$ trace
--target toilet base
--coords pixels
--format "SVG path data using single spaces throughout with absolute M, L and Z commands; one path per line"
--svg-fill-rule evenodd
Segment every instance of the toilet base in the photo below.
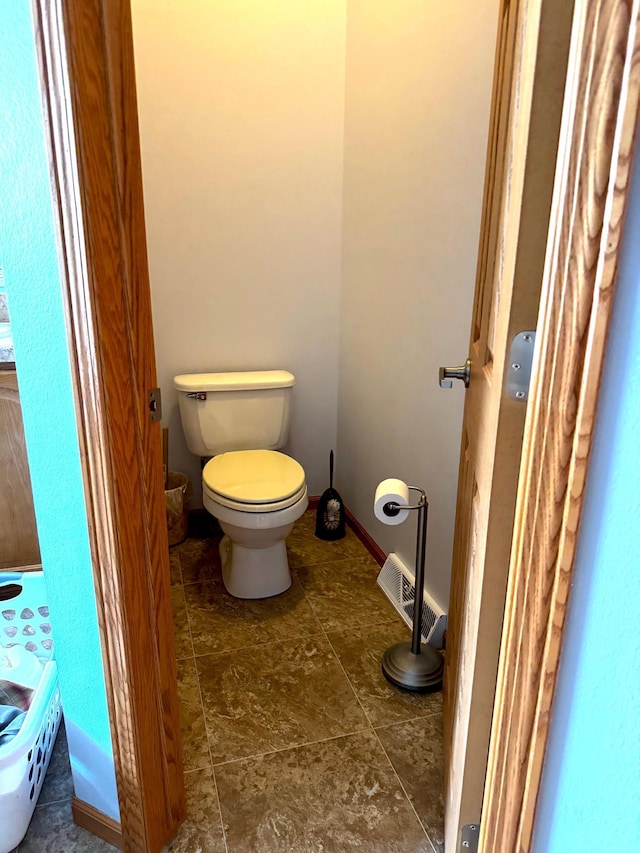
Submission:
M 222 574 L 225 587 L 232 596 L 243 599 L 259 599 L 275 596 L 284 592 L 291 586 L 292 580 L 288 563 L 285 540 L 282 538 L 265 547 L 249 547 L 231 540 L 226 528 L 229 526 L 221 522 L 221 527 L 226 534 L 221 541 L 219 548 L 222 566 Z

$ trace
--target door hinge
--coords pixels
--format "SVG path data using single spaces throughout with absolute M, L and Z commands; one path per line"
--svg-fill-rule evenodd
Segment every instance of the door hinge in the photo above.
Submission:
M 480 828 L 479 824 L 467 824 L 462 827 L 461 834 L 461 841 L 459 851 L 459 853 L 477 853 L 479 840 Z
M 524 331 L 517 334 L 512 340 L 509 355 L 509 359 L 506 382 L 506 390 L 508 397 L 524 403 L 528 399 L 536 334 L 536 331 Z
M 150 422 L 157 422 L 161 420 L 162 416 L 161 391 L 160 388 L 153 388 L 148 393 L 148 403 L 150 415 Z

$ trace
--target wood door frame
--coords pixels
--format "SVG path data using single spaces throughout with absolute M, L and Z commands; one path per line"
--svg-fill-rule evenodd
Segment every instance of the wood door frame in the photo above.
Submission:
M 607 334 L 612 305 L 631 170 L 640 91 L 639 0 L 576 0 L 565 97 L 536 344 L 537 349 L 524 436 L 501 649 L 481 825 L 480 850 L 530 850 L 573 568 Z
M 639 89 L 638 0 L 577 0 L 560 152 L 538 338 L 539 357 L 527 417 L 501 657 L 482 821 L 481 850 L 529 850 L 559 656 L 615 276 L 630 168 Z M 172 805 L 166 785 L 154 786 L 148 770 L 157 764 L 149 745 L 150 733 L 158 735 L 158 719 L 149 721 L 139 709 L 151 697 L 162 704 L 160 674 L 156 672 L 151 690 L 136 674 L 136 635 L 131 622 L 144 599 L 144 618 L 150 595 L 146 580 L 132 588 L 125 575 L 137 559 L 127 532 L 145 513 L 142 490 L 130 480 L 132 505 L 115 486 L 117 477 L 126 477 L 118 444 L 123 434 L 138 429 L 132 412 L 112 405 L 114 341 L 102 335 L 95 269 L 87 261 L 87 244 L 93 253 L 114 250 L 114 235 L 106 230 L 98 209 L 85 203 L 98 187 L 109 200 L 119 183 L 117 158 L 107 158 L 99 169 L 91 168 L 84 146 L 88 140 L 75 138 L 71 107 L 75 70 L 69 65 L 64 30 L 72 17 L 78 27 L 92 23 L 96 42 L 83 44 L 84 69 L 104 91 L 93 118 L 126 138 L 120 141 L 128 151 L 138 149 L 137 122 L 116 122 L 109 87 L 119 70 L 114 64 L 113 43 L 130 50 L 131 26 L 126 0 L 94 0 L 90 3 L 33 0 L 58 224 L 89 522 L 124 841 L 127 850 L 156 851 L 159 837 L 178 823 L 185 810 L 178 793 Z M 149 827 L 159 792 L 165 809 L 161 832 Z M 126 251 L 117 239 L 121 275 L 127 270 Z M 571 402 L 570 415 L 554 402 Z M 109 18 L 111 48 L 103 34 Z
M 169 557 L 162 472 L 160 424 L 150 424 L 147 392 L 156 383 L 146 246 L 130 8 L 127 0 L 32 0 L 33 15 L 60 269 L 87 508 L 87 515 L 124 850 L 158 852 L 172 838 L 185 814 L 177 682 L 169 578 Z M 115 828 L 103 819 L 103 835 Z M 74 815 L 84 819 L 85 812 L 76 804 Z M 84 823 L 95 832 L 101 822 Z

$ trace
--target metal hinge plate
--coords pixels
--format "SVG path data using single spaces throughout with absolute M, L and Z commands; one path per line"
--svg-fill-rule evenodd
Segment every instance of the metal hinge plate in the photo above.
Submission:
M 535 331 L 524 331 L 519 333 L 513 338 L 509 354 L 509 362 L 506 381 L 506 390 L 508 397 L 523 402 L 528 400 L 536 333 Z
M 160 388 L 153 388 L 148 393 L 148 403 L 150 415 L 150 422 L 157 422 L 161 420 L 162 414 L 161 393 Z
M 460 853 L 477 853 L 479 840 L 480 828 L 479 824 L 467 824 L 462 827 L 461 836 Z

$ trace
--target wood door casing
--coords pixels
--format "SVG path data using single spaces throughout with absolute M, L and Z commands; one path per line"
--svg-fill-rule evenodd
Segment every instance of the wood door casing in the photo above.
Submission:
M 168 577 L 168 544 L 162 461 L 162 436 L 159 422 L 150 420 L 148 394 L 157 384 L 143 200 L 142 172 L 135 77 L 132 22 L 129 2 L 101 3 L 109 88 L 115 173 L 117 177 L 117 193 L 121 214 L 119 219 L 121 255 L 124 272 L 126 318 L 129 329 L 130 356 L 135 385 L 134 389 L 137 423 L 141 445 L 142 485 L 141 508 L 146 518 L 146 551 L 154 619 L 155 662 L 164 733 L 164 771 L 168 787 L 168 801 L 173 825 L 183 817 L 182 747 L 176 720 L 179 715 L 176 686 L 177 677 L 173 635 L 172 607 Z
M 60 264 L 72 359 L 90 538 L 96 588 L 124 849 L 157 853 L 177 830 L 185 810 L 180 734 L 159 423 L 150 424 L 146 394 L 156 383 L 137 124 L 130 9 L 127 2 L 100 0 L 35 0 L 34 12 L 49 157 L 56 209 Z
M 571 4 L 554 0 L 537 3 L 508 3 L 503 6 L 498 36 L 483 218 L 470 340 L 471 380 L 465 399 L 445 676 L 445 746 L 447 757 L 446 847 L 455 850 L 461 826 L 480 821 L 505 598 L 526 404 L 507 397 L 504 388 L 510 342 L 518 332 L 536 329 L 553 186 L 572 13 Z
M 539 320 L 540 340 L 525 428 L 504 626 L 481 823 L 480 851 L 526 851 L 531 848 L 535 817 L 577 542 L 608 326 L 613 300 L 640 106 L 640 2 L 623 0 L 576 0 L 566 93 Z

